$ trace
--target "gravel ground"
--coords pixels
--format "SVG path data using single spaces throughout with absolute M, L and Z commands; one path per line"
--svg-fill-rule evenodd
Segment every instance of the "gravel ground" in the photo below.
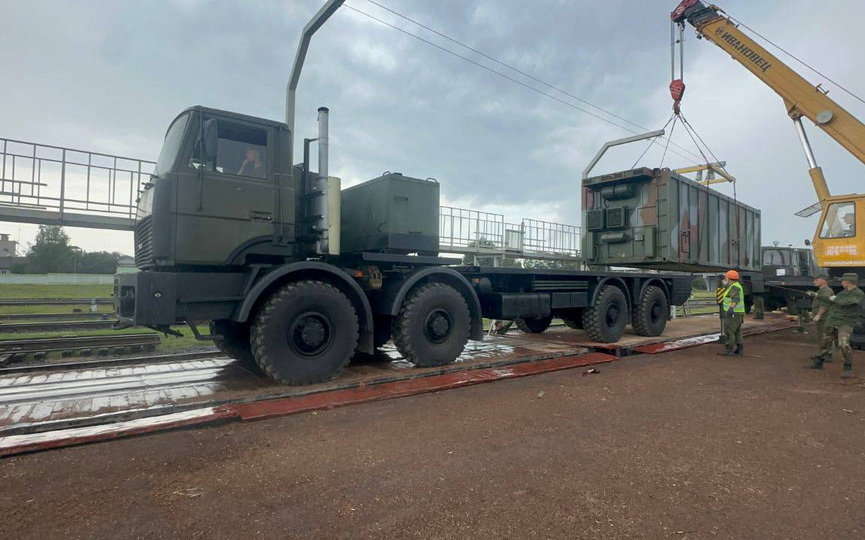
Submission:
M 661 355 L 633 357 L 600 368 L 602 374 L 583 377 L 575 370 L 273 420 L 174 432 L 10 458 L 0 461 L 0 538 L 685 538 L 865 538 L 865 480 L 862 473 L 865 448 L 865 390 L 860 379 L 841 381 L 837 361 L 822 372 L 801 369 L 812 350 L 806 336 L 787 331 L 747 339 L 748 353 L 759 357 L 724 359 L 713 345 Z M 865 373 L 865 356 L 858 352 L 859 368 Z

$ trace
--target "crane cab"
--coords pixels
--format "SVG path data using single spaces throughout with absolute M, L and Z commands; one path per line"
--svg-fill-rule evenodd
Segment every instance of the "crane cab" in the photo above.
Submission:
M 865 197 L 853 195 L 831 197 L 825 201 L 818 228 L 813 241 L 814 252 L 820 266 L 828 270 L 831 276 L 839 275 L 854 269 L 861 275 L 865 270 Z

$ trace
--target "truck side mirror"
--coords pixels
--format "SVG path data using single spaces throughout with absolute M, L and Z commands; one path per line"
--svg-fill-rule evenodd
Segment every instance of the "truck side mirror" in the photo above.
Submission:
M 811 246 L 811 241 L 809 239 L 805 239 L 804 241 L 804 245 L 807 246 Z
M 203 145 L 205 162 L 216 161 L 218 133 L 216 120 L 211 118 L 205 121 L 203 127 L 202 139 Z

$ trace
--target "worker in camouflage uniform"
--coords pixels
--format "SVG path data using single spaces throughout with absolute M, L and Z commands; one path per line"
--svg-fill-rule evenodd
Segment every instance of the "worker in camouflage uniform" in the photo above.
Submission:
M 754 295 L 753 299 L 753 303 L 752 307 L 751 312 L 752 317 L 756 320 L 763 320 L 765 316 L 765 304 L 763 296 Z
M 740 277 L 737 271 L 731 270 L 725 273 L 726 292 L 723 301 L 725 328 L 725 351 L 719 354 L 724 356 L 743 355 L 743 338 L 742 329 L 745 313 L 745 300 L 744 289 L 739 281 Z
M 850 339 L 853 329 L 860 323 L 860 303 L 865 297 L 865 293 L 858 286 L 858 275 L 854 273 L 845 273 L 841 278 L 843 290 L 835 295 L 829 297 L 830 306 L 826 323 L 824 338 L 824 347 L 829 347 L 830 353 L 840 349 L 844 361 L 842 375 L 843 379 L 852 377 L 852 349 L 850 343 Z M 816 359 L 810 367 L 816 369 L 822 369 L 824 359 Z
M 808 291 L 807 294 L 813 298 L 812 309 L 812 320 L 816 323 L 817 335 L 817 342 L 820 349 L 817 355 L 810 357 L 815 361 L 820 360 L 824 362 L 832 362 L 832 352 L 831 347 L 824 342 L 824 336 L 826 333 L 826 322 L 831 305 L 829 298 L 834 295 L 834 291 L 828 286 L 829 275 L 821 274 L 814 279 L 814 285 L 819 289 L 816 291 Z M 831 340 L 828 340 L 828 344 L 831 345 Z

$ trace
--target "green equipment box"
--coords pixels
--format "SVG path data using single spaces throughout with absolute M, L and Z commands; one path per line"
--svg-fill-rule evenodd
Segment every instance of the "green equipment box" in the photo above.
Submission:
M 382 176 L 344 190 L 341 199 L 341 252 L 345 254 L 362 252 L 417 253 L 427 255 L 437 255 L 439 250 L 439 203 L 440 191 L 438 182 L 407 177 L 399 173 L 387 173 Z
M 583 255 L 590 266 L 614 266 L 682 272 L 715 272 L 728 269 L 760 271 L 761 225 L 760 211 L 667 169 L 642 168 L 583 179 L 583 202 L 584 216 Z

